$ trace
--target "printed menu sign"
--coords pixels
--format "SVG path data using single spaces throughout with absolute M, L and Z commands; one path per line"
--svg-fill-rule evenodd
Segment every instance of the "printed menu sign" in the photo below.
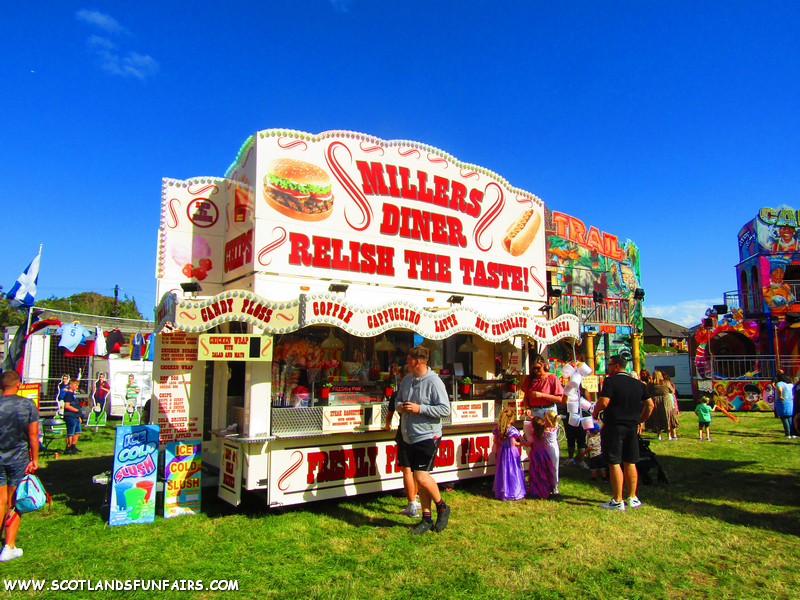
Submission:
M 153 372 L 154 392 L 156 397 L 154 421 L 161 426 L 160 443 L 162 447 L 168 443 L 202 439 L 203 396 L 204 386 L 204 363 L 198 361 L 198 335 L 179 332 L 156 335 L 157 344 L 155 351 L 159 358 L 155 363 Z
M 273 348 L 271 335 L 225 334 L 200 334 L 199 339 L 198 358 L 202 360 L 226 361 L 231 360 L 264 361 L 271 361 Z
M 241 453 L 241 446 L 224 440 L 223 444 L 222 461 L 219 482 L 218 497 L 226 501 L 235 506 L 239 506 L 241 499 L 241 474 L 242 470 Z
M 156 483 L 159 443 L 159 425 L 140 425 L 136 426 L 117 426 L 116 433 L 109 518 L 109 526 L 137 523 L 149 523 L 154 522 L 156 498 Z
M 202 441 L 198 439 L 190 442 L 171 442 L 166 445 L 165 456 L 165 471 L 164 518 L 168 518 L 183 515 L 192 515 L 200 513 L 201 487 L 201 455 Z
M 380 429 L 383 424 L 381 420 L 381 404 L 376 405 L 356 406 L 333 406 L 323 407 L 323 420 L 322 429 L 324 432 Z
M 468 401 L 451 403 L 451 422 L 454 424 L 460 424 L 474 422 L 494 421 L 495 417 L 495 403 L 493 399 L 488 401 Z
M 510 409 L 515 412 L 518 419 L 523 419 L 525 416 L 525 411 L 527 408 L 523 398 L 517 398 L 513 399 L 509 399 L 503 400 L 503 409 Z

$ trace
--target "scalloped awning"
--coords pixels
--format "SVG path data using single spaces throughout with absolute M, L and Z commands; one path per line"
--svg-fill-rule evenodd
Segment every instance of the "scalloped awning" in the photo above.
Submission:
M 548 321 L 534 318 L 530 311 L 520 310 L 511 311 L 501 318 L 488 316 L 469 306 L 459 305 L 436 312 L 424 309 L 408 301 L 396 300 L 373 307 L 364 307 L 335 294 L 324 293 L 299 296 L 297 300 L 286 302 L 271 302 L 249 291 L 233 290 L 205 299 L 180 299 L 173 293 L 165 294 L 156 310 L 157 333 L 165 329 L 196 333 L 207 331 L 223 323 L 235 321 L 251 324 L 269 334 L 285 334 L 313 325 L 335 326 L 357 337 L 374 337 L 387 331 L 399 329 L 413 331 L 429 339 L 438 340 L 447 338 L 457 333 L 473 334 L 491 342 L 500 343 L 514 336 L 521 336 L 542 344 L 548 345 L 564 338 L 580 339 L 580 319 L 570 313 Z

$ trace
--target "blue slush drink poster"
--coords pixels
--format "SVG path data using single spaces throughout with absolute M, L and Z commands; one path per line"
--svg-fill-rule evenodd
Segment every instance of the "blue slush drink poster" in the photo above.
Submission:
M 168 518 L 183 515 L 192 515 L 200 513 L 201 485 L 201 440 L 192 441 L 167 443 L 165 451 L 165 473 L 164 518 Z
M 137 523 L 150 523 L 155 520 L 156 486 L 159 440 L 159 425 L 137 425 L 135 426 L 119 426 L 116 430 L 114 461 L 111 484 L 112 490 L 110 505 L 109 524 L 113 526 Z

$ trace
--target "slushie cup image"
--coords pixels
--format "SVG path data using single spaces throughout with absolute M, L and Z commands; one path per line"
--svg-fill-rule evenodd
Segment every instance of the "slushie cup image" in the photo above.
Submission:
M 136 487 L 140 488 L 145 490 L 146 494 L 145 501 L 150 501 L 152 495 L 152 491 L 155 484 L 155 482 L 151 481 L 141 481 L 136 483 Z
M 117 505 L 119 511 L 125 511 L 127 506 L 126 501 L 125 492 L 133 487 L 132 482 L 128 481 L 125 481 L 115 484 L 115 492 Z
M 143 506 L 145 501 L 145 497 L 147 492 L 143 489 L 138 487 L 132 487 L 125 491 L 126 503 L 128 510 L 128 518 L 134 522 L 140 518 Z

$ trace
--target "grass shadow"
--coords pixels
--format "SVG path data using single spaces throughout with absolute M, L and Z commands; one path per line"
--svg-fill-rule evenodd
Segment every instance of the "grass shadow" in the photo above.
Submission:
M 666 456 L 659 459 L 670 478 L 670 485 L 647 486 L 647 504 L 680 513 L 714 518 L 728 523 L 759 528 L 800 537 L 800 510 L 784 510 L 788 507 L 796 506 L 800 488 L 796 477 L 789 474 L 770 472 L 754 472 L 746 469 L 760 464 L 756 461 Z M 741 507 L 742 504 L 770 505 L 776 508 L 775 512 L 750 510 Z

